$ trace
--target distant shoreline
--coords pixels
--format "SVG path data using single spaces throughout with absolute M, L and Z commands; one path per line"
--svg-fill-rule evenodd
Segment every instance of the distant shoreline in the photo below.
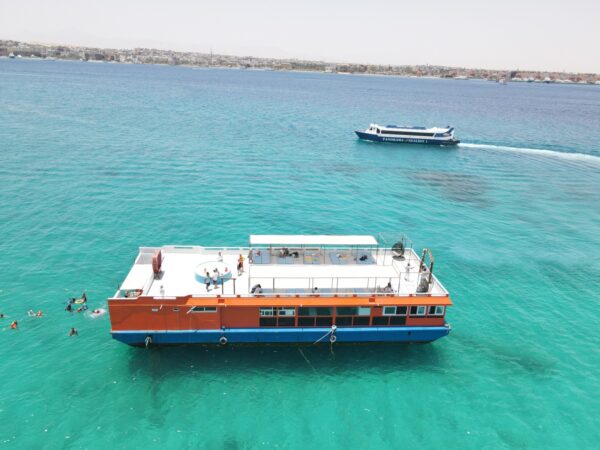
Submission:
M 290 59 L 262 58 L 246 56 L 238 56 L 141 48 L 129 49 L 118 49 L 83 47 L 76 46 L 39 44 L 8 40 L 0 40 L 0 57 L 19 59 L 35 59 L 140 64 L 170 65 L 197 68 L 213 68 L 297 72 L 317 72 L 349 75 L 390 76 L 416 78 L 437 78 L 463 80 L 478 79 L 501 83 L 512 82 L 523 82 L 600 85 L 600 74 L 588 73 L 583 74 L 545 71 L 505 70 L 474 69 L 428 65 L 383 65 L 327 62 Z

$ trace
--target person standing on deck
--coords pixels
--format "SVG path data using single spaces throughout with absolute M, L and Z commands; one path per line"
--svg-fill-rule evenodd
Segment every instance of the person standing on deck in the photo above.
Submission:
M 213 276 L 212 278 L 213 284 L 216 290 L 217 287 L 218 289 L 218 284 L 219 274 L 217 269 L 215 268 L 213 272 Z
M 205 269 L 205 284 L 207 293 L 209 290 L 210 292 L 211 277 L 208 271 L 208 270 Z
M 243 272 L 243 268 L 244 258 L 242 254 L 240 254 L 238 259 L 238 263 L 237 267 L 238 275 L 239 277 Z

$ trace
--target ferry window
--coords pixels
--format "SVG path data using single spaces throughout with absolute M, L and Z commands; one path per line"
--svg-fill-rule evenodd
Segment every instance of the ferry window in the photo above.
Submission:
M 334 308 L 328 307 L 300 307 L 298 311 L 298 316 L 331 316 Z
M 278 320 L 278 326 L 281 327 L 291 327 L 295 326 L 295 319 L 292 317 L 280 317 Z
M 371 308 L 369 307 L 358 307 L 357 315 L 362 316 L 370 316 L 371 314 Z
M 335 322 L 336 326 L 351 326 L 352 324 L 352 317 L 337 317 Z
M 405 325 L 406 321 L 406 317 L 402 316 L 392 316 L 394 317 L 390 317 L 390 325 Z
M 336 314 L 340 316 L 349 316 L 357 314 L 355 312 L 357 308 L 351 307 L 337 307 L 336 310 Z
M 430 315 L 437 316 L 443 316 L 444 314 L 445 307 L 443 306 L 431 306 L 430 305 L 428 314 Z
M 272 327 L 276 326 L 276 319 L 274 318 L 265 317 L 261 317 L 259 321 L 260 326 L 263 327 Z
M 373 320 L 373 325 L 388 325 L 389 323 L 389 317 L 383 316 L 379 316 L 381 317 L 374 317 Z
M 410 312 L 411 316 L 424 316 L 426 313 L 426 307 L 424 306 L 411 306 Z
M 215 307 L 208 307 L 196 306 L 191 309 L 191 312 L 198 313 L 213 313 L 217 311 L 217 308 Z
M 302 327 L 313 326 L 314 326 L 314 320 L 316 320 L 312 317 L 299 317 L 298 320 L 298 326 Z
M 333 321 L 332 317 L 317 317 L 316 320 L 316 326 L 331 326 L 333 322 Z
M 295 308 L 278 308 L 278 313 L 277 311 L 278 316 L 295 316 Z
M 274 316 L 274 312 L 273 308 L 260 308 L 260 316 L 265 317 Z
M 398 306 L 397 309 L 396 314 L 398 315 L 405 316 L 407 313 L 407 306 Z
M 384 306 L 383 311 L 383 315 L 387 316 L 388 315 L 395 315 L 396 313 L 396 307 L 394 306 Z
M 356 326 L 367 326 L 369 325 L 370 317 L 354 317 L 353 320 L 353 325 Z
M 336 314 L 342 316 L 349 316 L 353 315 L 366 316 L 370 316 L 370 307 L 337 307 L 336 310 Z

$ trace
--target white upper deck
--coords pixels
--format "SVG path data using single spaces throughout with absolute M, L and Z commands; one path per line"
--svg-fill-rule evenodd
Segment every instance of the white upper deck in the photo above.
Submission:
M 446 290 L 421 262 L 421 258 L 409 247 L 401 257 L 388 246 L 381 246 L 373 236 L 251 235 L 249 247 L 234 247 L 166 246 L 158 248 L 141 248 L 134 264 L 115 297 L 146 295 L 159 298 L 171 298 L 190 295 L 194 297 L 237 296 L 301 295 L 327 294 L 346 295 L 372 295 L 376 293 L 393 293 L 397 295 L 422 294 L 437 296 L 447 296 Z M 160 249 L 162 256 L 162 263 L 158 274 L 154 273 L 152 260 Z M 212 280 L 208 291 L 206 287 L 206 270 L 212 278 L 218 272 L 217 285 Z M 237 266 L 241 254 L 244 260 L 243 271 L 238 273 Z M 259 284 L 259 289 L 252 290 Z

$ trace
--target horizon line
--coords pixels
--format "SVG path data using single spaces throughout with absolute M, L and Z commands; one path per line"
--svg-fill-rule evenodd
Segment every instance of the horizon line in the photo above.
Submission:
M 551 74 L 580 75 L 585 75 L 600 76 L 599 72 L 577 72 L 561 70 L 527 69 L 519 68 L 505 69 L 490 69 L 474 67 L 456 66 L 452 66 L 436 64 L 400 64 L 332 61 L 317 59 L 289 58 L 272 57 L 218 53 L 213 52 L 212 47 L 209 52 L 205 52 L 192 50 L 175 50 L 170 48 L 150 47 L 110 47 L 83 45 L 73 43 L 57 42 L 24 41 L 20 40 L 2 38 L 0 43 L 14 42 L 18 44 L 35 45 L 45 47 L 61 46 L 66 47 L 75 47 L 83 49 L 126 51 L 132 51 L 137 49 L 150 50 L 183 54 L 193 54 L 207 56 L 215 56 L 239 58 L 251 58 L 256 60 L 285 62 L 294 61 L 304 63 L 316 63 L 332 65 L 351 65 L 373 67 L 413 68 L 426 67 L 454 70 L 469 70 L 483 72 L 534 72 Z

